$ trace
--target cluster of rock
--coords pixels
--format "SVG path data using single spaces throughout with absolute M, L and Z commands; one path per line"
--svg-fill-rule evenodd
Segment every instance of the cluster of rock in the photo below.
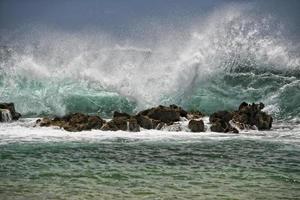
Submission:
M 7 122 L 13 120 L 18 120 L 21 116 L 21 114 L 17 112 L 16 112 L 15 108 L 14 103 L 0 103 L 0 122 Z
M 93 116 L 80 113 L 69 114 L 62 117 L 46 118 L 36 120 L 36 126 L 56 126 L 72 132 L 95 129 L 106 131 L 118 131 L 118 130 L 134 132 L 139 132 L 141 128 L 146 129 L 166 130 L 167 127 L 172 127 L 182 121 L 188 121 L 187 128 L 193 132 L 203 132 L 209 127 L 204 124 L 202 119 L 204 115 L 198 111 L 188 112 L 176 105 L 164 106 L 159 106 L 144 110 L 134 115 L 130 115 L 126 113 L 114 112 L 112 119 L 107 121 L 98 116 Z M 261 110 L 265 107 L 263 103 L 255 104 L 256 103 L 250 104 L 243 102 L 236 111 L 219 111 L 214 113 L 209 116 L 210 128 L 211 132 L 228 132 L 237 133 L 241 130 L 248 129 L 269 130 L 272 126 L 273 118 L 269 115 Z M 16 120 L 20 118 L 21 114 L 15 111 L 14 103 L 0 103 L 0 122 L 9 121 L 6 119 Z
M 118 131 L 118 130 L 134 132 L 139 132 L 141 128 L 146 129 L 154 129 L 159 130 L 169 126 L 170 127 L 175 123 L 182 121 L 182 119 L 188 120 L 188 127 L 191 132 L 204 132 L 206 128 L 202 119 L 203 115 L 201 112 L 188 112 L 176 105 L 171 105 L 168 107 L 164 106 L 160 106 L 144 110 L 132 116 L 126 113 L 114 112 L 112 120 L 106 121 L 97 116 L 91 116 L 80 113 L 71 114 L 63 117 L 56 117 L 52 119 L 46 118 L 37 121 L 37 124 L 41 126 L 57 126 L 63 128 L 68 131 L 78 131 L 95 129 L 99 129 L 105 131 Z M 258 104 L 248 104 L 243 102 L 237 111 L 229 112 L 231 111 L 219 111 L 212 114 L 209 119 L 211 125 L 209 129 L 213 132 L 225 132 L 239 133 L 239 130 L 246 129 L 251 129 L 266 130 L 271 129 L 273 118 L 269 115 L 261 110 L 265 107 L 262 103 Z
M 110 121 L 106 121 L 98 116 L 93 116 L 87 115 L 80 113 L 71 114 L 61 117 L 56 117 L 52 119 L 48 118 L 45 118 L 37 120 L 37 125 L 42 126 L 57 126 L 62 128 L 68 131 L 78 131 L 95 129 L 99 129 L 105 131 L 118 131 L 118 130 L 134 132 L 139 132 L 141 128 L 146 129 L 154 129 L 159 130 L 164 127 L 169 126 L 176 122 L 180 122 L 181 118 L 186 118 L 190 119 L 189 128 L 190 126 L 191 131 L 198 132 L 204 132 L 204 124 L 200 117 L 203 117 L 202 113 L 198 112 L 187 112 L 180 107 L 175 105 L 171 105 L 168 107 L 164 106 L 160 106 L 145 110 L 138 113 L 132 116 L 126 113 L 114 112 L 113 117 Z
M 255 104 L 249 104 L 244 102 L 239 106 L 239 110 L 231 112 L 227 111 L 221 111 L 213 113 L 209 118 L 210 123 L 212 124 L 210 129 L 214 132 L 229 132 L 238 133 L 238 130 L 248 129 L 269 130 L 272 126 L 273 118 L 261 110 L 265 107 L 263 103 Z

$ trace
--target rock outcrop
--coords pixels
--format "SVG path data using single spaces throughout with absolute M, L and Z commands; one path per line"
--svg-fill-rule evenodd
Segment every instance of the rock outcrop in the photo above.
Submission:
M 238 124 L 240 129 L 244 129 L 246 127 L 251 127 L 255 126 L 259 130 L 269 130 L 272 126 L 273 119 L 271 116 L 261 110 L 265 107 L 263 103 L 255 104 L 256 103 L 249 104 L 245 102 L 243 102 L 239 107 L 238 111 L 233 112 L 233 122 L 237 123 Z
M 71 114 L 61 117 L 56 117 L 52 119 L 46 118 L 37 121 L 37 124 L 41 126 L 57 126 L 69 131 L 78 131 L 95 129 L 99 129 L 105 131 L 116 131 L 120 130 L 122 131 L 139 132 L 141 128 L 146 129 L 150 129 L 176 131 L 182 131 L 203 132 L 205 131 L 205 126 L 202 119 L 204 115 L 199 111 L 188 112 L 176 105 L 164 106 L 159 106 L 144 110 L 134 115 L 130 115 L 126 113 L 114 112 L 112 120 L 107 122 L 98 116 L 91 116 L 80 113 Z M 239 130 L 248 129 L 269 130 L 272 126 L 273 117 L 262 111 L 265 105 L 261 103 L 257 104 L 248 104 L 243 102 L 237 111 L 219 111 L 210 115 L 209 120 L 211 125 L 210 130 L 214 132 L 224 132 L 239 133 Z M 16 113 L 13 108 L 11 113 Z
M 188 126 L 188 127 L 191 131 L 192 132 L 203 132 L 205 131 L 204 124 L 203 120 L 195 120 L 193 119 L 189 121 Z
M 17 112 L 16 112 L 15 108 L 14 103 L 0 103 L 0 122 L 13 120 L 18 120 L 21 116 L 21 114 Z
M 114 112 L 113 117 L 113 119 L 102 126 L 101 130 L 108 131 L 118 131 L 118 130 L 134 132 L 139 132 L 140 130 L 140 126 L 135 118 L 126 113 Z
M 209 119 L 211 124 L 211 131 L 216 132 L 231 132 L 238 133 L 237 127 L 240 129 L 252 129 L 265 130 L 269 130 L 272 126 L 273 118 L 261 110 L 265 107 L 263 103 L 255 104 L 256 103 L 249 104 L 243 101 L 240 105 L 238 110 L 232 112 L 226 111 L 222 111 L 216 112 L 211 115 Z
M 56 117 L 52 119 L 48 118 L 39 119 L 36 123 L 41 126 L 57 126 L 64 129 L 68 131 L 74 132 L 86 130 L 96 129 L 100 129 L 106 121 L 102 119 L 98 116 L 91 116 L 80 113 L 73 113 L 75 114 L 71 114 L 61 117 Z
M 214 113 L 209 117 L 209 120 L 211 124 L 212 124 L 210 128 L 212 132 L 221 132 L 228 133 L 226 132 L 238 133 L 238 131 L 236 128 L 232 127 L 230 123 L 229 123 L 233 116 L 233 113 L 228 111 L 219 111 Z
M 169 107 L 164 106 L 160 105 L 160 106 L 145 110 L 137 114 L 139 115 L 146 116 L 151 119 L 168 124 L 172 124 L 172 123 L 180 120 L 180 116 L 185 114 L 181 108 L 174 105 L 172 105 Z

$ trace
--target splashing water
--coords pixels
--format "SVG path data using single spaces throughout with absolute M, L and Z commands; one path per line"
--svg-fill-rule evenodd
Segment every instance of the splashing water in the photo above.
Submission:
M 262 101 L 269 105 L 266 109 L 271 112 L 279 118 L 291 118 L 299 116 L 300 110 L 300 59 L 297 53 L 297 47 L 287 40 L 282 33 L 284 29 L 271 17 L 257 17 L 250 14 L 247 9 L 234 7 L 219 10 L 200 23 L 194 23 L 194 27 L 187 31 L 189 36 L 184 37 L 170 36 L 165 43 L 165 36 L 161 36 L 160 45 L 146 46 L 138 42 L 118 41 L 104 34 L 95 33 L 73 34 L 51 30 L 35 32 L 32 37 L 26 36 L 25 42 L 21 40 L 12 41 L 9 46 L 1 48 L 0 83 L 1 101 L 15 101 L 18 110 L 28 116 L 63 114 L 78 111 L 89 113 L 94 113 L 98 112 L 105 116 L 110 116 L 113 110 L 132 112 L 154 105 L 161 104 L 177 103 L 188 109 L 198 109 L 209 113 L 219 109 L 233 109 L 242 101 Z
M 12 121 L 12 117 L 11 112 L 7 109 L 0 109 L 1 115 L 1 121 L 6 122 L 8 122 Z

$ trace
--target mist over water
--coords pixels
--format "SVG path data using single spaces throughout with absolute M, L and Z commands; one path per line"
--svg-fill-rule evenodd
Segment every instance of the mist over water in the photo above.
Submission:
M 104 116 L 110 116 L 114 110 L 133 112 L 159 104 L 178 104 L 188 109 L 197 109 L 209 113 L 221 109 L 235 109 L 241 101 L 261 101 L 268 105 L 266 110 L 272 113 L 279 119 L 288 119 L 299 117 L 300 109 L 300 69 L 299 42 L 292 41 L 287 37 L 285 25 L 280 23 L 278 19 L 269 15 L 257 15 L 249 5 L 238 4 L 219 8 L 203 17 L 193 20 L 184 31 L 173 29 L 148 28 L 146 23 L 143 40 L 135 40 L 129 37 L 121 39 L 102 31 L 92 29 L 86 29 L 80 32 L 70 32 L 40 25 L 32 26 L 31 30 L 19 35 L 4 35 L 2 39 L 0 72 L 0 100 L 15 102 L 17 109 L 26 116 L 53 115 L 61 115 L 71 112 L 99 113 Z

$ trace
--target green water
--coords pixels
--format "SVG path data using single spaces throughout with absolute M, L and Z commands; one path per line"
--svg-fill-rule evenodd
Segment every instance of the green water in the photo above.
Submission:
M 52 142 L 4 144 L 0 146 L 0 199 L 6 200 L 13 199 L 300 199 L 300 150 L 299 145 L 268 141 L 261 141 L 249 139 L 231 139 L 224 140 L 197 140 L 193 142 L 177 141 L 151 141 L 118 139 L 93 142 Z

